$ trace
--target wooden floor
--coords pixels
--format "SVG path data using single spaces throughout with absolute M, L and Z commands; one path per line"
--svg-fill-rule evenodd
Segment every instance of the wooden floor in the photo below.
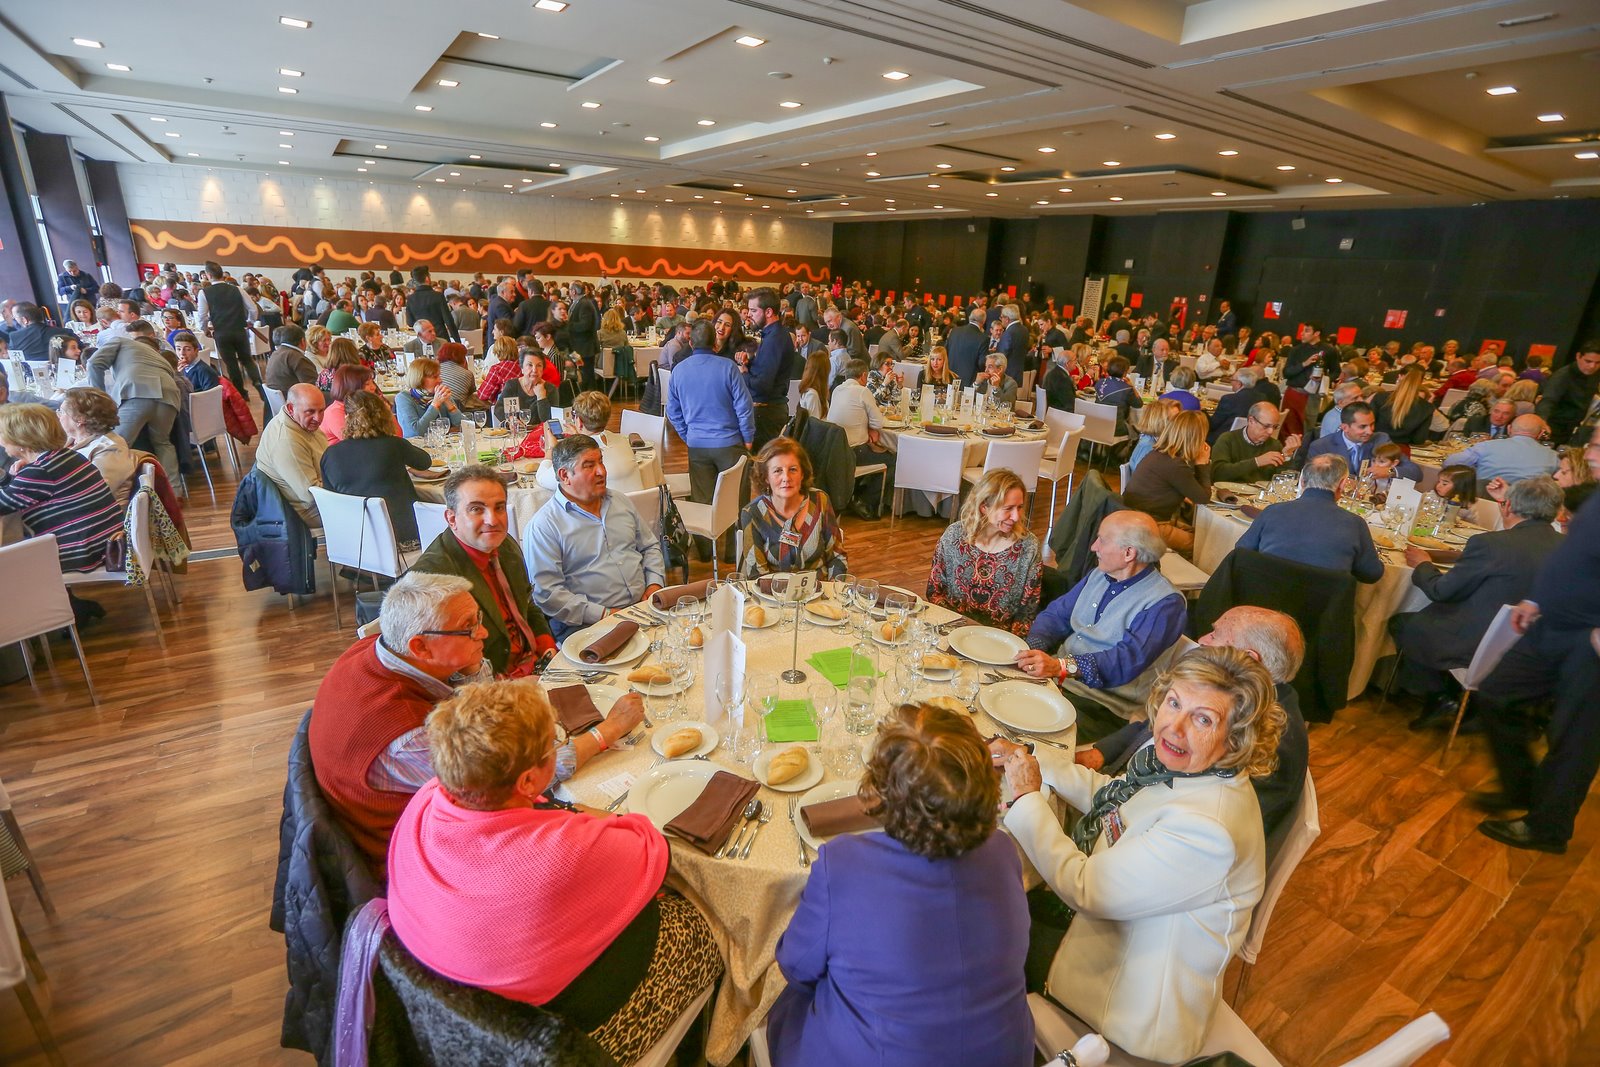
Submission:
M 277 1047 L 285 980 L 283 942 L 267 928 L 287 744 L 321 677 L 352 636 L 334 631 L 327 592 L 292 611 L 281 596 L 241 590 L 236 558 L 193 564 L 177 611 L 164 613 L 169 651 L 158 651 L 140 596 L 110 587 L 98 594 L 110 614 L 85 635 L 102 705 L 91 707 L 67 647 L 56 645 L 57 673 L 36 697 L 24 682 L 0 687 L 0 770 L 60 912 L 48 922 L 22 878 L 7 887 L 51 978 L 51 1022 L 70 1063 L 121 1065 L 305 1064 L 310 1058 Z M 1407 732 L 1408 709 L 1376 713 L 1364 700 L 1311 732 L 1311 759 L 1321 805 L 1323 833 L 1288 888 L 1239 1012 L 1287 1066 L 1338 1064 L 1425 1010 L 1439 1011 L 1456 1036 L 1421 1062 L 1463 1067 L 1600 1063 L 1600 806 L 1589 804 L 1566 857 L 1510 851 L 1477 834 L 1463 794 L 1491 778 L 1480 738 L 1466 738 L 1443 775 L 1433 768 L 1439 737 Z M 942 525 L 930 520 L 871 523 L 844 522 L 853 571 L 920 586 Z M 188 513 L 198 548 L 233 546 L 226 519 L 234 480 L 229 474 L 213 508 L 201 483 Z M 44 1064 L 16 999 L 0 993 L 0 1064 Z

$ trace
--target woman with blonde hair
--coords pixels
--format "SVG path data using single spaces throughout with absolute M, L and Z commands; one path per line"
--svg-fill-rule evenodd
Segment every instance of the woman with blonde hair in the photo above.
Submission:
M 1123 501 L 1129 507 L 1153 516 L 1163 538 L 1172 549 L 1187 557 L 1192 552 L 1194 537 L 1193 529 L 1184 522 L 1183 512 L 1185 504 L 1197 507 L 1211 500 L 1210 468 L 1210 447 L 1207 442 L 1208 420 L 1202 411 L 1184 411 L 1173 415 L 1155 443 L 1154 449 L 1146 456 L 1122 488 Z
M 1402 372 L 1395 389 L 1377 394 L 1372 401 L 1377 431 L 1387 434 L 1396 444 L 1415 445 L 1424 443 L 1428 438 L 1435 409 L 1428 399 L 1422 386 L 1423 372 L 1421 367 L 1413 365 Z
M 1001 738 L 990 742 L 1015 798 L 1003 823 L 1054 893 L 1049 898 L 1035 890 L 1028 984 L 1031 991 L 1043 989 L 1114 1044 L 1134 1056 L 1172 1064 L 1197 1056 L 1221 1002 L 1224 970 L 1241 945 L 1266 883 L 1266 845 L 1260 809 L 1250 779 L 1272 774 L 1286 720 L 1268 670 L 1243 650 L 1221 646 L 1195 648 L 1159 676 L 1145 703 L 1153 738 L 1133 754 L 1124 773 L 1113 778 L 1075 764 L 1073 754 L 1039 746 L 1034 753 Z M 1067 836 L 1044 785 L 1084 815 Z M 1052 953 L 1048 973 L 1032 964 Z
M 627 346 L 627 336 L 625 323 L 618 307 L 614 304 L 603 314 L 597 334 L 598 341 L 601 347 L 615 349 Z
M 314 324 L 306 328 L 305 339 L 306 346 L 305 353 L 319 370 L 327 366 L 334 335 L 324 325 Z
M 1516 412 L 1518 416 L 1534 413 L 1539 391 L 1539 382 L 1529 378 L 1521 378 L 1511 385 L 1502 399 L 1513 402 L 1516 406 Z
M 1127 464 L 1130 472 L 1137 469 L 1141 461 L 1153 451 L 1160 436 L 1174 415 L 1185 409 L 1178 400 L 1168 397 L 1162 397 L 1145 406 L 1135 421 L 1140 435 Z
M 501 681 L 469 684 L 439 704 L 426 718 L 427 748 L 435 776 L 409 800 L 394 829 L 389 848 L 387 902 L 394 933 L 411 955 L 445 978 L 557 1013 L 584 1030 L 620 1063 L 636 1062 L 723 970 L 711 929 L 695 907 L 664 884 L 670 855 L 666 840 L 644 815 L 581 811 L 549 799 L 558 743 L 553 709 L 541 686 Z
M 926 594 L 928 600 L 990 625 L 1025 636 L 1039 610 L 1042 576 L 1042 550 L 1037 536 L 1028 528 L 1023 512 L 1027 493 L 1020 476 L 1008 469 L 994 469 L 983 476 L 964 501 L 957 521 L 948 526 L 935 548 Z
M 404 380 L 404 387 L 395 399 L 395 408 L 403 436 L 410 438 L 424 435 L 438 418 L 446 419 L 451 429 L 459 429 L 462 415 L 450 389 L 440 381 L 440 363 L 430 358 L 416 358 L 411 361 Z
M 799 406 L 816 419 L 826 419 L 830 397 L 829 380 L 831 376 L 831 364 L 828 352 L 823 349 L 812 352 L 806 359 L 799 386 L 800 390 Z
M 68 446 L 68 437 L 56 413 L 39 403 L 9 403 L 0 405 L 0 445 L 10 466 L 10 478 L 0 483 L 0 515 L 19 514 L 28 537 L 54 534 L 63 571 L 91 571 L 105 564 L 106 543 L 122 530 L 124 516 L 105 480 L 90 460 Z

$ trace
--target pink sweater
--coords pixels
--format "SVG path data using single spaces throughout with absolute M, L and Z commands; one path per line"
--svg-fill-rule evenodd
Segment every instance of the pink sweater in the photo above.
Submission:
M 388 905 L 396 936 L 421 962 L 453 980 L 538 1006 L 549 1001 L 589 966 L 652 898 L 663 882 L 670 853 L 665 839 L 643 815 L 601 818 L 558 810 L 510 809 L 482 812 L 456 806 L 434 778 L 413 796 L 397 824 L 390 843 Z

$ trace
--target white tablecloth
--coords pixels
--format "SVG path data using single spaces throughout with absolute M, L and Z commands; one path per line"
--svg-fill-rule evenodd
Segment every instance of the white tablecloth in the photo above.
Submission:
M 759 833 L 748 860 L 714 859 L 672 837 L 669 881 L 708 917 L 728 969 L 715 1000 L 707 1053 L 711 1064 L 727 1064 L 753 1029 L 760 1024 L 785 983 L 775 961 L 775 947 L 797 904 L 809 871 L 799 864 L 797 833 L 786 817 L 789 794 L 763 787 L 758 795 L 764 804 L 775 805 L 775 818 Z M 567 785 L 577 801 L 600 806 L 609 799 L 598 785 L 623 773 L 642 774 L 657 758 L 653 750 L 643 742 L 631 750 L 610 752 L 588 764 Z M 747 631 L 747 680 L 789 668 L 794 637 L 777 627 Z M 848 646 L 854 641 L 847 629 L 802 624 L 798 640 L 798 661 L 809 676 L 805 684 L 824 681 L 820 674 L 803 662 L 812 652 Z M 685 698 L 693 719 L 703 718 L 703 681 L 699 676 Z M 729 761 L 720 745 L 710 759 L 745 777 L 753 777 L 748 768 Z M 974 717 L 978 731 L 986 737 L 998 733 L 995 723 L 981 710 Z M 957 616 L 942 607 L 929 607 L 926 618 L 940 623 Z M 1065 745 L 1075 745 L 1075 726 L 1052 737 Z M 880 655 L 880 669 L 890 673 L 891 655 Z M 671 731 L 675 724 L 658 722 L 655 728 Z M 657 701 L 651 699 L 649 711 L 654 714 Z M 826 771 L 824 783 L 836 777 Z
M 519 539 L 526 524 L 552 495 L 549 490 L 536 485 L 530 486 L 513 485 L 508 487 L 508 512 L 512 521 L 511 533 Z M 654 487 L 665 483 L 659 451 L 653 447 L 635 451 L 634 455 L 644 487 Z M 414 482 L 419 498 L 430 502 L 443 503 L 442 481 L 429 479 Z
M 1412 570 L 1399 551 L 1380 550 L 1386 566 L 1382 578 L 1375 584 L 1358 583 L 1355 598 L 1355 654 L 1350 679 L 1349 698 L 1354 699 L 1367 689 L 1376 661 L 1396 651 L 1387 629 L 1388 620 L 1395 614 L 1418 611 L 1430 601 L 1411 581 Z M 1233 548 L 1249 525 L 1248 519 L 1236 512 L 1204 507 L 1197 509 L 1193 562 L 1205 572 L 1214 573 L 1221 561 Z
M 983 466 L 986 462 L 990 444 L 995 440 L 1006 442 L 1030 442 L 1045 439 L 1046 431 L 1020 431 L 1013 435 L 997 439 L 986 438 L 974 430 L 961 437 L 963 444 L 962 469 Z M 910 498 L 912 507 L 918 514 L 928 517 L 936 512 L 948 518 L 953 518 L 953 495 L 913 492 Z M 950 440 L 949 436 L 926 434 L 914 424 L 910 427 L 896 429 L 886 428 L 880 431 L 883 442 L 893 451 L 898 451 L 900 438 L 904 436 L 935 440 Z

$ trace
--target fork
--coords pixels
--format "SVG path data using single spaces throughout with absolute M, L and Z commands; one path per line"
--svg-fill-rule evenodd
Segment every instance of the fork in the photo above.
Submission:
M 800 863 L 802 867 L 809 867 L 810 863 L 809 854 L 803 837 L 800 837 L 797 820 L 798 796 L 790 795 L 788 809 L 789 818 L 795 830 L 798 842 Z
M 771 804 L 763 804 L 759 818 L 752 830 L 737 858 L 743 860 L 749 857 L 751 848 L 760 828 L 766 825 L 774 816 L 775 812 Z
M 630 789 L 626 790 L 606 806 L 604 810 L 609 811 L 615 811 L 627 799 L 631 792 L 631 786 Z M 666 760 L 666 756 L 658 756 L 656 760 L 649 766 L 651 770 Z

